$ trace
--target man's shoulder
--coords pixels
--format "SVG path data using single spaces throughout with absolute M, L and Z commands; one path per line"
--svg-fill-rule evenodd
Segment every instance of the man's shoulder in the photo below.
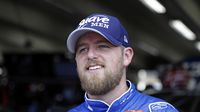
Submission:
M 137 90 L 137 94 L 133 97 L 136 97 L 133 99 L 137 99 L 137 101 L 142 102 L 144 102 L 148 104 L 150 103 L 157 102 L 166 102 L 164 100 L 157 97 L 156 97 L 142 93 L 138 91 Z
M 144 109 L 149 111 L 152 112 L 178 112 L 176 108 L 168 102 L 164 100 L 157 97 L 152 96 L 144 94 L 139 92 L 137 95 L 137 98 L 135 103 L 137 103 L 137 106 Z

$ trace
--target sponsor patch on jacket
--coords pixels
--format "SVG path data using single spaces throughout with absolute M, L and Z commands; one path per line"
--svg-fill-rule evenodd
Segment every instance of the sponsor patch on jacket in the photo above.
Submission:
M 150 112 L 157 112 L 163 110 L 167 110 L 170 109 L 168 110 L 173 109 L 175 108 L 170 104 L 166 102 L 153 102 L 155 103 L 151 103 L 150 102 L 149 107 Z

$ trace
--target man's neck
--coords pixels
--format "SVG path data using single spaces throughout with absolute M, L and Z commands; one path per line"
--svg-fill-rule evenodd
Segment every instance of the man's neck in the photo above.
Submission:
M 92 99 L 96 99 L 101 100 L 105 102 L 110 105 L 113 101 L 122 95 L 122 94 L 128 90 L 128 87 L 126 83 L 126 79 L 124 79 L 122 78 L 118 86 L 117 86 L 112 90 L 106 94 L 102 95 L 92 95 L 88 94 L 88 97 Z

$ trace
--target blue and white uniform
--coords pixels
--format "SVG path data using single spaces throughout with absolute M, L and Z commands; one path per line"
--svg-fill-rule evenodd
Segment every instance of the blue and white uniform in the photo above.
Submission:
M 127 81 L 127 83 L 129 87 L 129 89 L 123 94 L 109 105 L 105 102 L 100 100 L 90 99 L 88 98 L 86 94 L 85 95 L 85 102 L 84 102 L 78 106 L 68 111 L 69 112 L 124 112 L 127 110 L 142 110 L 145 112 L 178 112 L 178 110 L 170 104 L 167 102 L 158 98 L 157 98 L 143 94 L 136 90 L 135 86 L 129 81 Z

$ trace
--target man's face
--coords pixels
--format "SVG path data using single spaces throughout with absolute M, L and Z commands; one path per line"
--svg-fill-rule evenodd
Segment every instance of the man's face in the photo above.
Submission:
M 75 57 L 77 65 L 77 69 L 81 83 L 82 88 L 90 94 L 93 95 L 101 95 L 105 94 L 114 88 L 118 85 L 121 79 L 125 69 L 125 67 L 123 64 L 123 48 L 121 47 L 117 47 L 113 45 L 100 35 L 96 33 L 92 32 L 89 32 L 82 36 L 78 41 L 76 47 L 76 57 Z

